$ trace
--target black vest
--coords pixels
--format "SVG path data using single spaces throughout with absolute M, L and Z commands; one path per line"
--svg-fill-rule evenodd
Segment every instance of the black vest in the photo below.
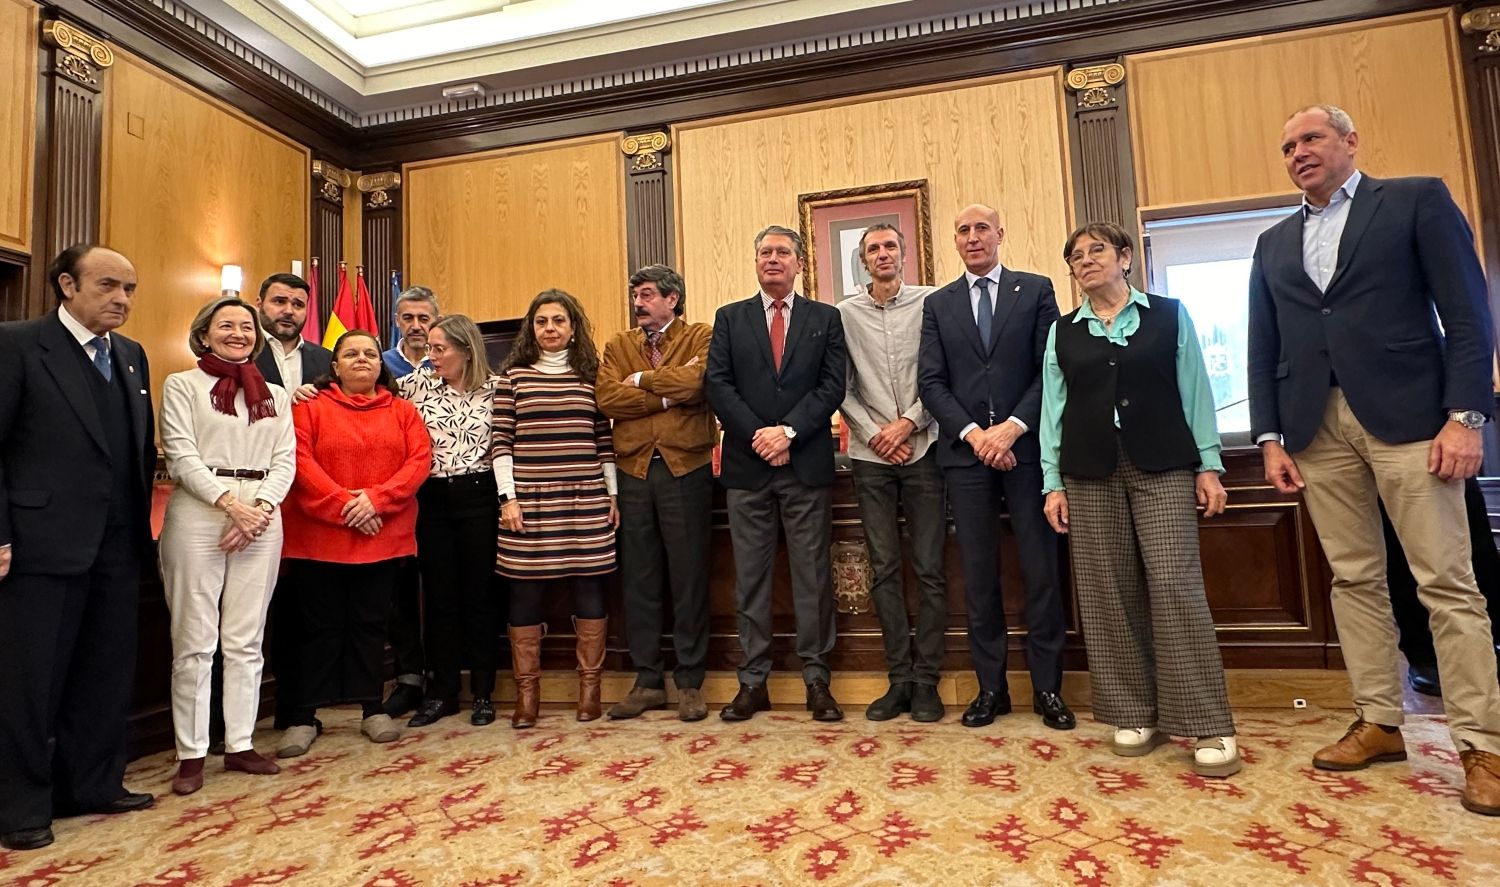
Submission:
M 1199 452 L 1184 414 L 1176 373 L 1176 350 L 1179 302 L 1169 298 L 1147 294 L 1149 308 L 1136 307 L 1141 322 L 1124 347 L 1113 344 L 1106 338 L 1090 334 L 1088 321 L 1074 322 L 1078 310 L 1061 317 L 1056 324 L 1055 351 L 1066 385 L 1067 396 L 1062 415 L 1060 467 L 1062 474 L 1091 478 L 1107 478 L 1116 469 L 1117 453 L 1114 417 L 1118 411 L 1120 441 L 1133 463 L 1144 471 L 1162 471 L 1199 465 Z
M 111 527 L 130 527 L 137 522 L 141 506 L 141 460 L 135 448 L 133 426 L 129 403 L 131 394 L 125 380 L 126 368 L 117 360 L 113 361 L 112 380 L 106 381 L 81 347 L 74 349 L 84 368 L 84 375 L 89 381 L 89 389 L 102 424 L 109 453 L 111 484 L 106 524 Z

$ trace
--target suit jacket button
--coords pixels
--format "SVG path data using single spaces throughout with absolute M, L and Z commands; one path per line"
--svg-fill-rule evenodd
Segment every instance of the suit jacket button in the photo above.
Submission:
M 1331 309 L 1327 308 L 1324 308 L 1320 310 L 1322 315 L 1327 316 L 1331 314 Z
M 1131 404 L 1128 398 L 1122 398 L 1119 403 L 1119 406 L 1123 407 L 1127 407 Z
M 1115 366 L 1117 362 L 1116 359 L 1112 358 L 1108 360 L 1108 365 L 1111 366 Z

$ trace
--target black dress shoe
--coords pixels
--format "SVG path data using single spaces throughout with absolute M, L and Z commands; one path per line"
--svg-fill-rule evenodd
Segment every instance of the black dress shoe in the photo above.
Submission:
M 913 687 L 910 708 L 912 721 L 927 723 L 940 721 L 945 715 L 946 711 L 935 686 L 926 684 L 916 683 Z
M 752 686 L 741 684 L 735 698 L 721 710 L 720 717 L 726 721 L 745 721 L 753 717 L 755 713 L 770 710 L 771 706 L 766 686 Z
M 155 800 L 153 795 L 149 793 L 128 793 L 123 796 L 105 804 L 96 807 L 81 809 L 79 813 L 85 815 L 112 815 L 123 814 L 148 809 L 154 806 Z
M 822 680 L 813 680 L 807 684 L 806 709 L 811 712 L 815 721 L 826 722 L 841 721 L 844 717 L 844 713 L 832 695 L 827 682 Z
M 415 714 L 408 722 L 409 727 L 418 728 L 428 726 L 447 716 L 455 714 L 459 711 L 459 705 L 456 699 L 440 699 L 432 698 L 423 702 Z
M 962 715 L 961 722 L 965 727 L 981 727 L 990 725 L 996 718 L 1011 713 L 1011 701 L 1008 695 L 995 691 L 981 690 Z
M 1438 697 L 1442 695 L 1439 673 L 1436 665 L 1410 665 L 1408 673 L 1408 682 L 1413 690 L 1424 695 Z
M 393 719 L 399 718 L 409 712 L 415 711 L 422 703 L 424 695 L 422 688 L 411 684 L 397 683 L 389 697 L 385 701 L 382 707 L 385 713 Z
M 0 834 L 0 846 L 10 850 L 18 851 L 33 850 L 48 846 L 54 842 L 54 836 L 49 826 L 36 828 L 22 829 Z
M 865 712 L 866 719 L 873 721 L 884 721 L 892 719 L 903 713 L 911 711 L 913 688 L 910 682 L 898 682 L 891 685 L 885 694 L 868 705 Z
M 1033 697 L 1033 709 L 1035 713 L 1042 715 L 1042 721 L 1047 727 L 1058 730 L 1073 730 L 1076 726 L 1076 718 L 1067 705 L 1058 693 L 1047 691 L 1035 691 Z
M 489 697 L 485 696 L 474 697 L 470 721 L 473 726 L 486 726 L 494 722 L 496 716 L 492 701 Z

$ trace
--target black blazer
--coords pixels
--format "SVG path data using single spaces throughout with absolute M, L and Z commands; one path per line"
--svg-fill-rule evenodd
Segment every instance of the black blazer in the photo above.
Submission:
M 0 480 L 0 544 L 13 544 L 12 572 L 74 576 L 89 570 L 103 541 L 111 480 L 108 442 L 85 373 L 88 369 L 72 350 L 80 347 L 54 311 L 34 320 L 0 324 Z M 113 331 L 111 356 L 114 372 L 125 374 L 140 491 L 133 529 L 144 552 L 149 550 L 151 486 L 156 457 L 148 365 L 140 344 Z
M 987 350 L 980 342 L 978 328 L 970 304 L 970 290 L 966 275 L 929 295 L 924 305 L 918 372 L 922 403 L 938 421 L 940 434 L 935 444 L 939 466 L 960 467 L 980 464 L 971 447 L 958 436 L 970 422 L 989 428 L 991 409 L 997 424 L 1014 415 L 1030 428 L 1011 448 L 1019 462 L 1039 462 L 1040 452 L 1037 434 L 1040 420 L 1042 367 L 1048 330 L 1059 315 L 1052 283 L 1046 276 L 1001 267 L 990 346 Z
M 1332 371 L 1358 421 L 1374 436 L 1390 444 L 1432 439 L 1440 430 L 1449 410 L 1476 410 L 1492 414 L 1491 361 L 1493 337 L 1485 277 L 1477 259 L 1470 228 L 1439 178 L 1419 177 L 1382 180 L 1363 175 L 1350 204 L 1335 271 L 1325 292 L 1320 292 L 1303 268 L 1303 211 L 1297 211 L 1262 234 L 1256 246 L 1249 286 L 1248 380 L 1252 434 L 1280 433 L 1289 452 L 1301 451 L 1312 441 L 1322 421 Z
M 724 429 L 720 476 L 723 486 L 739 489 L 759 489 L 769 481 L 774 469 L 750 448 L 754 432 L 763 427 L 786 424 L 797 432 L 790 449 L 790 466 L 802 484 L 824 487 L 834 482 L 834 446 L 829 422 L 845 395 L 847 353 L 840 315 L 835 307 L 794 295 L 780 374 L 774 369 L 766 317 L 759 293 L 752 297 L 720 307 L 715 318 L 705 378 L 707 396 Z
M 302 346 L 303 383 L 311 383 L 331 372 L 332 351 L 311 342 L 303 341 Z M 265 346 L 254 361 L 268 383 L 286 387 L 282 378 L 278 362 L 271 349 L 279 346 L 267 335 Z

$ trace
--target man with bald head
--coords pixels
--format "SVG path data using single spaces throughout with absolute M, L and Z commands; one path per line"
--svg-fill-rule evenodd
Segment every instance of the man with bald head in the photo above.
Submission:
M 150 489 L 156 454 L 147 362 L 140 345 L 114 331 L 127 320 L 136 289 L 136 270 L 123 255 L 100 247 L 80 244 L 63 251 L 48 268 L 48 281 L 60 305 L 49 314 L 29 321 L 0 324 L 0 526 L 0 782 L 0 845 L 13 850 L 35 849 L 52 843 L 51 821 L 56 816 L 124 813 L 152 806 L 153 796 L 124 789 L 125 725 L 134 672 L 140 567 L 150 545 Z
M 1033 688 L 1033 709 L 1051 729 L 1071 730 L 1077 722 L 1060 695 L 1065 624 L 1058 574 L 1058 539 L 1044 518 L 1039 446 L 1035 429 L 1040 418 L 1042 361 L 1050 325 L 1059 317 L 1052 282 L 1044 276 L 1002 267 L 998 254 L 1005 232 L 997 210 L 975 204 L 961 210 L 954 222 L 954 244 L 966 270 L 957 280 L 930 295 L 924 304 L 918 374 L 922 404 L 938 422 L 937 463 L 943 469 L 962 561 L 971 654 L 980 690 L 961 718 L 965 726 L 981 728 L 1012 709 L 1005 675 L 1007 626 L 999 579 L 999 527 L 1001 513 L 1007 512 L 1016 539 L 1024 587 L 1028 662 Z

